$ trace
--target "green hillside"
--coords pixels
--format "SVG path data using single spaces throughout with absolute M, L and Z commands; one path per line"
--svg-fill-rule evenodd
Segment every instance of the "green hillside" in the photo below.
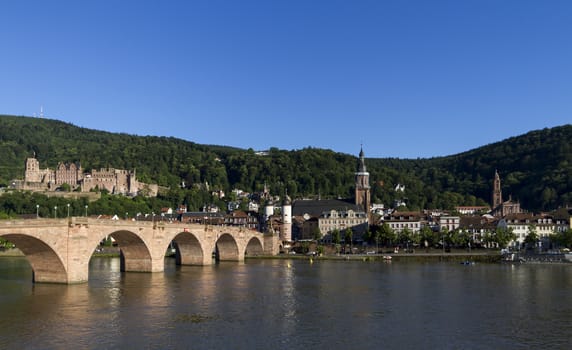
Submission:
M 208 183 L 210 189 L 260 191 L 266 183 L 274 194 L 283 194 L 286 190 L 290 196 L 352 197 L 356 156 L 321 149 L 309 148 L 293 151 L 271 149 L 267 155 L 258 155 L 252 150 L 245 150 L 228 147 L 202 145 L 174 138 L 128 135 L 85 129 L 61 121 L 24 117 L 0 116 L 0 184 L 6 185 L 12 178 L 23 178 L 24 160 L 35 153 L 42 167 L 55 167 L 59 161 L 69 162 L 80 161 L 84 169 L 107 167 L 136 169 L 139 180 L 153 182 L 172 188 L 167 198 L 172 202 L 185 200 L 191 190 L 195 191 Z M 395 200 L 404 200 L 410 209 L 434 208 L 451 208 L 457 205 L 476 205 L 489 203 L 494 170 L 498 169 L 503 181 L 503 193 L 521 201 L 523 207 L 530 210 L 551 209 L 572 203 L 572 124 L 533 132 L 452 156 L 427 159 L 366 159 L 371 178 L 373 201 L 392 206 Z M 397 184 L 405 185 L 405 192 L 393 191 Z M 183 180 L 187 189 L 179 188 Z

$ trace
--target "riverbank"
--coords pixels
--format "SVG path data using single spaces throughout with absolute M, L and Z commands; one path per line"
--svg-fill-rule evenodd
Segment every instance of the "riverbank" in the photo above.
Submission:
M 326 255 L 318 256 L 295 254 L 282 254 L 275 256 L 247 256 L 248 259 L 285 259 L 308 260 L 316 261 L 323 260 L 337 260 L 360 261 L 380 261 L 389 262 L 389 261 L 402 262 L 467 262 L 496 263 L 501 262 L 502 256 L 497 252 L 484 252 L 472 253 L 468 252 L 444 253 L 433 252 L 429 253 L 408 253 L 374 254 L 350 254 Z
M 398 253 L 376 254 L 333 254 L 318 256 L 313 255 L 293 254 L 268 255 L 246 256 L 247 259 L 284 259 L 316 261 L 325 260 L 368 261 L 399 262 L 463 262 L 496 263 L 504 261 L 503 256 L 497 252 L 490 251 L 484 252 L 456 252 L 446 253 L 434 251 L 429 253 Z M 560 259 L 554 260 L 555 255 L 528 255 L 527 259 L 515 260 L 515 262 L 530 263 L 572 263 L 572 260 Z M 93 254 L 94 257 L 116 257 L 120 256 L 120 251 L 118 247 L 99 247 Z M 0 257 L 26 257 L 17 247 L 12 249 L 0 249 Z

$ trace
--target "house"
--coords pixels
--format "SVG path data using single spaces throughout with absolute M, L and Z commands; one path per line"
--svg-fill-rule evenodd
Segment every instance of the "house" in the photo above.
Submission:
M 452 231 L 457 229 L 460 225 L 460 217 L 458 216 L 447 216 L 443 215 L 445 216 L 439 216 L 439 230 L 442 231 L 445 229 L 448 231 Z
M 244 227 L 255 230 L 258 228 L 259 224 L 257 215 L 252 215 L 252 213 L 247 213 L 243 211 L 239 210 L 235 210 L 224 216 L 224 224 L 230 226 L 237 226 Z
M 413 232 L 418 233 L 422 226 L 422 220 L 423 216 L 421 212 L 415 212 L 395 211 L 390 214 L 382 217 L 379 223 L 380 225 L 387 224 L 396 234 L 406 229 Z
M 474 243 L 478 246 L 486 246 L 488 243 L 483 239 L 488 235 L 493 234 L 496 230 L 498 219 L 491 216 L 461 216 L 460 218 L 459 229 L 463 231 L 468 232 L 472 237 Z

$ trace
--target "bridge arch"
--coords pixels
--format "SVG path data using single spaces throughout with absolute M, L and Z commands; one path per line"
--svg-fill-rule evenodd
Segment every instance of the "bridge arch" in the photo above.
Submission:
M 216 256 L 219 261 L 239 261 L 243 260 L 244 256 L 241 257 L 238 244 L 234 237 L 228 233 L 224 233 L 216 240 Z
M 33 271 L 33 282 L 64 283 L 69 283 L 68 274 L 64 262 L 53 248 L 41 239 L 25 234 L 4 234 L 2 237 L 14 244 L 23 252 L 31 266 Z
M 102 240 L 109 236 L 113 238 L 120 250 L 121 271 L 130 272 L 149 272 L 154 271 L 153 260 L 150 250 L 146 242 L 138 235 L 128 230 L 117 230 L 100 235 L 96 242 L 92 243 L 93 246 L 90 252 L 94 251 Z
M 206 252 L 196 235 L 189 231 L 178 233 L 172 240 L 175 246 L 176 252 L 176 263 L 179 265 L 204 265 L 209 263 L 212 259 L 211 252 Z
M 257 237 L 252 237 L 248 242 L 246 246 L 245 253 L 246 256 L 251 256 L 262 255 L 264 252 L 263 246 L 261 240 Z

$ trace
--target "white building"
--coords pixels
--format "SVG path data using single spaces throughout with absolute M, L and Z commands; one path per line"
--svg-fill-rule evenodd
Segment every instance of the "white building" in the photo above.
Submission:
M 515 214 L 509 215 L 500 220 L 499 219 L 498 227 L 512 230 L 516 237 L 514 241 L 510 243 L 511 246 L 518 247 L 522 246 L 527 236 L 531 231 L 531 227 L 535 230 L 539 240 L 542 242 L 547 242 L 551 236 L 556 232 L 562 231 L 566 224 L 562 223 L 557 224 L 553 219 L 553 217 L 548 215 L 536 215 L 526 213 L 524 214 Z
M 448 231 L 452 231 L 460 227 L 460 217 L 456 216 L 440 216 L 439 219 L 439 228 L 441 232 L 445 227 Z

